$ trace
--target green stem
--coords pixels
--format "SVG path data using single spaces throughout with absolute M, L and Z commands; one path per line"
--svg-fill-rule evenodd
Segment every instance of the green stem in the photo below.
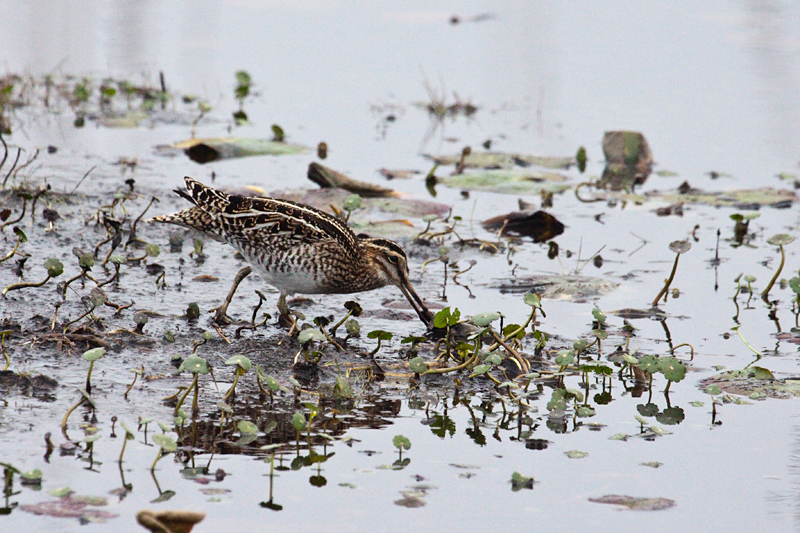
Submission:
M 781 261 L 777 270 L 765 289 L 761 294 L 761 299 L 768 303 L 768 294 L 771 289 L 777 280 L 781 272 L 785 262 L 785 253 L 783 245 L 780 245 L 781 257 Z
M 62 420 L 61 425 L 62 429 L 66 428 L 68 419 L 72 412 L 86 401 L 86 398 L 82 395 L 80 400 L 67 411 Z
M 52 277 L 48 275 L 43 281 L 39 282 L 25 282 L 15 283 L 8 286 L 4 288 L 1 294 L 4 296 L 10 291 L 24 288 L 39 287 L 44 285 Z
M 86 392 L 90 394 L 91 394 L 91 385 L 90 381 L 94 363 L 94 361 L 90 361 L 90 367 L 87 375 L 86 386 Z
M 662 296 L 666 294 L 674 278 L 677 268 L 680 254 L 676 254 L 676 257 L 671 274 L 665 284 L 665 285 L 654 299 L 651 306 L 655 307 Z
M 123 444 L 120 455 L 119 456 L 118 462 L 121 464 L 123 460 L 124 450 L 125 452 L 127 441 L 127 431 L 126 431 L 123 438 Z
M 179 399 L 174 410 L 174 412 L 176 415 L 184 402 L 186 398 L 193 388 L 196 388 L 197 384 L 198 377 L 198 373 L 193 373 L 193 380 L 189 388 L 186 389 L 183 394 Z

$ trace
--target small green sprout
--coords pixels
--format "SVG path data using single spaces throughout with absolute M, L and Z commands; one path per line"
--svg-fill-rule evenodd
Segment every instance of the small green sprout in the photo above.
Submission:
M 781 261 L 774 275 L 764 290 L 762 291 L 761 296 L 762 300 L 768 303 L 768 296 L 769 292 L 777 280 L 782 270 L 785 263 L 785 254 L 784 245 L 789 244 L 795 240 L 793 236 L 786 234 L 777 234 L 768 239 L 768 244 L 779 246 L 781 254 Z
M 674 241 L 669 244 L 669 249 L 677 254 L 676 255 L 671 273 L 669 277 L 665 282 L 664 286 L 654 299 L 651 305 L 654 307 L 658 305 L 659 300 L 664 296 L 666 302 L 666 295 L 677 271 L 678 261 L 681 254 L 688 252 L 691 248 L 691 242 L 684 240 L 680 241 Z
M 90 365 L 87 376 L 86 384 L 85 388 L 88 393 L 91 393 L 91 376 L 93 368 L 94 362 L 104 356 L 106 352 L 105 348 L 101 347 L 97 347 L 84 352 L 83 356 L 84 360 L 89 361 Z

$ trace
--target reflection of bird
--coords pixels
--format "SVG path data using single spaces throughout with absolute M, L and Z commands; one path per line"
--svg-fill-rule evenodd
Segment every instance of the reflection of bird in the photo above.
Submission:
M 410 284 L 406 254 L 396 243 L 385 239 L 356 236 L 345 223 L 326 213 L 301 204 L 277 199 L 235 196 L 213 189 L 186 176 L 186 191 L 174 191 L 195 205 L 176 213 L 154 217 L 153 221 L 175 224 L 197 230 L 216 240 L 228 243 L 235 247 L 267 282 L 280 290 L 278 307 L 282 317 L 289 318 L 286 296 L 294 293 L 313 294 L 345 294 L 371 290 L 392 284 L 398 286 L 425 325 L 430 327 L 434 318 Z M 225 310 L 238 283 L 250 273 L 249 267 L 241 270 L 227 300 L 216 316 L 226 319 Z

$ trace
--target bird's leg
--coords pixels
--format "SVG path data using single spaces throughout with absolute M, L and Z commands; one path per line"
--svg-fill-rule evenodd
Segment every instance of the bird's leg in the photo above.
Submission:
M 226 298 L 222 304 L 216 308 L 209 311 L 210 312 L 216 311 L 214 318 L 214 321 L 218 324 L 223 325 L 227 325 L 233 322 L 227 314 L 228 307 L 240 283 L 252 272 L 252 268 L 249 265 L 239 270 L 229 291 Z

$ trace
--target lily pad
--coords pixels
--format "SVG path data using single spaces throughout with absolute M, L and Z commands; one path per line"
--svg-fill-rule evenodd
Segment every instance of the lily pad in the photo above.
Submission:
M 538 156 L 527 154 L 520 154 L 493 152 L 472 152 L 463 159 L 463 165 L 467 168 L 496 169 L 508 169 L 516 165 L 524 167 L 531 166 L 553 169 L 567 169 L 576 164 L 575 158 L 569 157 Z M 432 160 L 437 164 L 444 166 L 462 163 L 462 153 L 440 156 L 425 155 Z
M 486 170 L 484 171 L 475 171 L 447 177 L 437 178 L 437 182 L 448 187 L 460 189 L 485 191 L 505 194 L 528 195 L 539 195 L 543 191 L 557 193 L 567 190 L 571 187 L 565 183 L 568 178 L 555 172 L 528 170 L 524 171 L 510 170 Z
M 769 238 L 767 241 L 769 244 L 777 246 L 789 244 L 795 240 L 793 236 L 786 234 L 778 234 Z
M 700 381 L 700 387 L 706 391 L 713 386 L 717 385 L 722 392 L 750 397 L 754 396 L 786 399 L 800 396 L 800 378 L 773 379 L 768 376 L 765 372 L 751 368 L 750 369 L 727 371 L 715 376 Z
M 484 312 L 472 316 L 470 320 L 473 324 L 479 327 L 484 327 L 488 326 L 493 322 L 500 318 L 501 314 L 498 312 Z
M 243 371 L 247 372 L 252 366 L 252 362 L 246 357 L 242 355 L 234 355 L 225 361 L 225 364 L 232 366 L 236 365 L 242 368 Z
M 747 189 L 719 192 L 709 192 L 693 189 L 685 193 L 675 192 L 662 192 L 654 191 L 646 193 L 647 198 L 660 200 L 672 204 L 677 202 L 696 203 L 719 207 L 735 207 L 739 209 L 757 209 L 761 206 L 787 207 L 797 200 L 797 195 L 791 190 L 774 189 L 769 187 L 764 187 L 756 189 Z
M 181 364 L 178 371 L 185 370 L 193 373 L 208 374 L 210 369 L 206 360 L 196 355 L 189 355 Z
M 191 139 L 159 148 L 163 151 L 183 151 L 191 160 L 202 164 L 217 160 L 262 155 L 294 155 L 306 152 L 310 148 L 297 144 L 278 142 L 273 140 L 244 138 L 207 138 L 203 139 Z

